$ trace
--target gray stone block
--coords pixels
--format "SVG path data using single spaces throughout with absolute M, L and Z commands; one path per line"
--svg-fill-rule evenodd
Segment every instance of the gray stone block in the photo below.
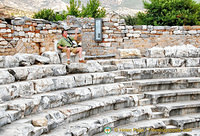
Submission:
M 186 61 L 186 67 L 199 67 L 200 65 L 200 59 L 198 58 L 187 58 L 185 59 Z
M 18 59 L 19 63 L 19 66 L 26 66 L 33 65 L 35 62 L 35 55 L 31 54 L 26 54 L 18 53 L 13 56 L 17 59 Z
M 170 60 L 170 64 L 174 67 L 180 67 L 185 65 L 185 59 L 177 58 L 171 58 Z
M 16 57 L 12 56 L 5 56 L 4 63 L 4 67 L 7 68 L 11 67 L 15 67 L 19 66 L 19 61 Z
M 164 49 L 160 47 L 154 47 L 152 48 L 147 50 L 147 56 L 153 58 L 163 58 L 165 56 L 164 53 Z
M 53 64 L 57 64 L 61 63 L 61 61 L 59 57 L 58 53 L 49 51 L 47 52 L 45 52 L 41 55 L 50 59 L 50 63 Z

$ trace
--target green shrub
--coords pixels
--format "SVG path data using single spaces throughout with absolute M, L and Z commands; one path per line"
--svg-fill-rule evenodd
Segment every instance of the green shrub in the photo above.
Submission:
M 98 0 L 90 0 L 85 7 L 84 5 L 82 6 L 81 17 L 85 17 L 100 18 L 105 17 L 106 13 L 106 10 L 104 8 L 100 8 L 100 1 Z
M 146 10 L 146 13 L 139 12 L 137 16 L 137 24 L 140 25 L 155 25 L 155 26 L 159 25 L 163 26 L 166 25 L 171 26 L 176 25 L 180 26 L 185 25 L 200 25 L 200 4 L 192 0 L 149 0 L 151 1 L 150 3 L 145 1 L 143 2 Z
M 98 18 L 105 17 L 106 11 L 104 8 L 100 8 L 100 4 L 99 0 L 90 0 L 88 4 L 87 2 L 86 8 L 85 6 L 82 6 L 82 10 L 79 10 L 81 3 L 81 1 L 79 0 L 70 0 L 70 6 L 67 6 L 67 8 L 68 12 L 64 11 L 61 13 L 55 13 L 54 10 L 50 9 L 43 9 L 40 11 L 34 14 L 33 18 L 43 19 L 51 21 L 57 21 L 66 19 L 67 15 L 72 15 L 78 17 L 89 17 Z
M 125 20 L 127 26 L 128 25 L 137 25 L 138 20 L 137 16 L 134 16 L 129 15 L 125 16 L 120 17 Z
M 50 21 L 54 21 L 55 17 L 55 14 L 53 10 L 51 9 L 42 9 L 42 10 L 34 14 L 33 18 L 42 19 L 49 20 Z
M 80 9 L 81 1 L 80 0 L 76 1 L 74 0 L 70 0 L 70 6 L 67 6 L 68 14 L 68 15 L 72 15 L 78 17 L 80 16 L 80 12 L 79 7 Z
M 42 10 L 34 14 L 33 18 L 42 19 L 44 19 L 50 21 L 57 21 L 66 19 L 67 15 L 67 13 L 68 12 L 64 11 L 61 13 L 56 12 L 55 14 L 54 10 L 50 9 L 42 9 Z

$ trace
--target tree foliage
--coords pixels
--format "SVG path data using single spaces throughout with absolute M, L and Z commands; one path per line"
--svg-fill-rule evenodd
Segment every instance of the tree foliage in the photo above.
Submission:
M 50 9 L 42 9 L 42 10 L 34 14 L 33 17 L 34 18 L 40 19 L 44 19 L 50 21 L 57 21 L 66 19 L 67 14 L 66 11 L 64 11 L 61 13 L 55 13 L 54 10 Z
M 72 15 L 78 17 L 87 17 L 98 18 L 105 17 L 106 11 L 104 8 L 100 8 L 101 5 L 99 0 L 90 0 L 86 5 L 85 7 L 83 4 L 82 9 L 82 10 L 80 9 L 81 3 L 81 1 L 79 0 L 70 0 L 70 4 L 71 5 L 67 6 L 67 11 L 63 11 L 62 13 L 55 13 L 54 10 L 50 9 L 43 9 L 40 11 L 34 14 L 33 18 L 43 19 L 51 21 L 57 21 L 66 19 L 67 15 Z
M 80 12 L 79 7 L 80 9 L 81 1 L 80 0 L 76 1 L 74 0 L 70 0 L 70 6 L 67 6 L 68 14 L 69 15 L 73 15 L 77 17 L 80 16 Z
M 106 11 L 104 8 L 100 8 L 100 4 L 101 5 L 99 0 L 90 0 L 85 7 L 83 4 L 82 9 L 80 16 L 82 17 L 86 17 L 99 18 L 105 17 Z
M 200 4 L 196 2 L 193 0 L 150 0 L 150 3 L 146 1 L 143 2 L 146 10 L 146 13 L 139 12 L 137 16 L 138 17 L 137 22 L 137 24 L 142 25 L 162 25 L 160 26 L 166 25 L 170 26 L 175 25 L 180 25 L 178 26 L 187 25 L 199 25 L 200 23 Z
M 125 20 L 127 26 L 128 25 L 137 25 L 138 19 L 136 16 L 126 15 L 128 16 L 121 16 L 121 18 Z

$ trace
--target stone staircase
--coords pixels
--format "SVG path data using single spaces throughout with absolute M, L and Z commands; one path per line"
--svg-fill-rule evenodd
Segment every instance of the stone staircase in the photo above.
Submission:
M 195 133 L 199 132 L 200 122 L 200 66 L 200 57 L 174 58 L 152 58 L 124 59 L 112 59 L 88 60 L 86 64 L 76 63 L 66 64 L 62 64 L 57 53 L 48 53 L 42 56 L 34 55 L 22 54 L 14 56 L 0 56 L 0 135 L 4 136 L 38 136 L 42 135 L 53 136 L 102 136 L 106 135 L 115 136 L 134 136 L 139 135 L 143 136 L 158 135 L 182 135 L 185 133 Z M 111 128 L 111 134 L 105 134 L 104 129 L 106 126 Z M 179 129 L 183 131 L 176 133 Z

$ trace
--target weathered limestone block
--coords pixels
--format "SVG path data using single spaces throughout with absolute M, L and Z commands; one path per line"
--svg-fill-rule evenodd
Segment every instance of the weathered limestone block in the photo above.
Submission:
M 112 65 L 114 60 L 112 59 L 108 59 L 110 60 L 97 60 L 97 62 L 101 65 Z
M 4 66 L 4 61 L 5 57 L 4 56 L 0 56 L 0 68 L 3 68 Z
M 36 63 L 47 64 L 51 63 L 50 62 L 50 59 L 47 57 L 42 56 L 38 55 L 35 55 L 35 59 Z
M 67 66 L 67 69 L 69 73 L 87 73 L 88 72 L 87 65 L 82 63 L 71 63 L 71 64 Z
M 185 63 L 185 59 L 177 58 L 171 58 L 170 60 L 170 64 L 174 67 L 180 67 L 184 65 Z
M 106 90 L 104 89 L 106 85 L 100 85 L 96 86 L 92 86 L 87 88 L 91 91 L 91 94 L 92 98 L 97 98 L 101 97 L 106 96 Z
M 38 109 L 46 109 L 58 107 L 62 105 L 62 98 L 61 94 L 55 93 L 50 93 L 46 94 L 43 95 L 42 93 L 41 95 L 40 108 Z
M 165 57 L 164 53 L 164 49 L 160 47 L 154 47 L 152 48 L 147 50 L 147 56 L 151 57 L 152 58 L 164 58 Z
M 130 69 L 134 68 L 133 61 L 130 59 L 125 59 L 127 60 L 122 60 L 122 62 L 124 69 Z
M 60 108 L 59 111 L 64 114 L 64 115 L 68 117 L 68 119 L 66 119 L 66 122 L 72 122 L 72 121 L 80 119 L 84 117 L 84 115 L 85 112 L 90 110 L 91 108 L 91 106 L 87 105 L 77 105 L 73 104 L 75 105 L 69 105 L 63 108 Z M 83 114 L 79 114 L 79 113 L 83 113 Z
M 11 95 L 11 97 L 12 99 L 18 97 L 30 96 L 34 94 L 35 92 L 33 82 L 27 81 L 29 82 L 22 82 L 10 84 L 7 88 L 8 90 Z
M 118 68 L 118 70 L 123 70 L 124 68 L 124 66 L 122 62 L 124 61 L 119 59 L 118 60 L 114 60 L 113 63 L 114 66 L 115 64 Z
M 16 67 L 18 68 L 12 68 L 8 70 L 9 72 L 10 73 L 14 76 L 17 81 L 22 80 L 26 80 L 29 73 L 28 72 L 28 68 L 24 67 L 25 68 L 20 68 Z
M 165 53 L 165 57 L 176 57 L 177 46 L 172 46 L 174 47 L 167 46 L 169 47 L 165 47 L 164 49 Z
M 176 58 L 177 57 L 179 58 L 184 57 L 188 57 L 188 49 L 186 45 L 181 45 L 183 46 L 177 46 Z
M 11 121 L 7 115 L 5 111 L 0 111 L 1 116 L 0 119 L 0 126 L 3 126 L 11 122 Z M 1 132 L 1 134 L 2 134 L 2 133 Z
M 166 58 L 159 58 L 158 60 L 157 67 L 162 68 L 169 67 L 170 63 L 169 65 L 170 59 Z
M 197 68 L 193 68 L 189 69 L 185 68 L 183 69 L 177 69 L 176 72 L 175 76 L 178 77 L 189 77 L 194 76 L 194 77 L 199 75 L 198 69 Z
M 197 34 L 197 31 L 195 30 L 191 30 L 187 32 L 192 35 Z
M 54 74 L 54 72 L 52 68 L 54 68 L 54 64 L 53 66 L 51 65 L 46 65 L 46 67 L 43 67 L 43 71 L 45 76 L 43 77 L 53 76 Z
M 114 71 L 118 70 L 118 67 L 114 65 L 107 65 L 103 66 L 103 68 L 104 72 Z
M 198 56 L 199 58 L 200 56 L 200 48 L 197 48 Z
M 11 110 L 13 111 L 9 111 L 7 114 L 9 115 L 7 115 L 9 118 L 10 122 L 12 122 L 21 118 L 22 114 L 22 112 L 17 110 Z
M 157 66 L 158 60 L 158 59 L 151 58 L 147 58 L 146 61 L 147 68 L 153 68 Z
M 47 57 L 50 59 L 50 63 L 53 64 L 57 64 L 61 63 L 58 53 L 54 52 L 53 52 L 47 51 L 49 52 L 45 52 L 41 55 Z
M 53 75 L 56 76 L 66 75 L 67 73 L 66 65 L 55 65 L 51 67 L 52 72 L 53 70 Z
M 23 18 L 17 17 L 19 18 L 15 18 L 12 22 L 13 25 L 24 25 L 25 24 L 25 20 Z
M 188 56 L 191 57 L 198 57 L 198 48 L 197 48 L 192 45 L 187 45 L 188 51 Z
M 49 116 L 50 117 L 46 116 L 48 120 L 48 121 L 52 121 L 53 119 L 53 123 L 54 121 L 56 125 L 58 125 L 62 122 L 63 122 L 66 117 L 64 114 L 59 111 L 50 111 Z M 48 123 L 48 125 L 49 125 L 49 124 Z
M 70 94 L 69 95 L 69 102 L 68 100 L 69 103 L 83 101 L 92 99 L 92 94 L 90 90 L 86 87 L 82 88 L 80 88 L 72 89 Z
M 83 86 L 88 85 L 92 85 L 93 81 L 92 83 L 92 76 L 89 74 L 76 74 L 75 76 L 74 74 L 74 79 L 77 87 L 78 86 Z
M 116 95 L 123 94 L 123 92 L 125 88 L 126 87 L 122 84 L 119 83 L 117 84 L 105 85 L 104 88 L 105 93 L 104 96 L 111 95 Z
M 96 61 L 87 61 L 87 62 L 86 64 L 82 63 L 73 63 L 69 65 L 68 64 L 68 69 L 69 73 L 90 73 L 99 72 L 103 72 L 103 67 Z
M 48 122 L 49 121 L 45 118 L 40 118 L 36 119 L 33 119 L 32 121 L 32 125 L 36 127 L 43 127 L 47 126 Z
M 146 64 L 145 59 L 133 59 L 133 64 L 134 68 L 146 68 Z
M 2 102 L 10 100 L 11 98 L 10 94 L 5 84 L 4 86 L 0 86 L 0 103 L 2 103 Z
M 93 83 L 93 84 L 108 83 L 114 83 L 114 80 L 115 74 L 111 73 L 94 73 L 93 75 L 92 73 Z
M 0 28 L 5 28 L 6 26 L 6 24 L 1 23 L 0 26 Z
M 20 118 L 24 118 L 23 117 L 31 114 L 35 107 L 34 103 L 32 99 L 21 99 L 17 100 L 13 100 L 12 102 L 8 103 L 9 109 L 12 110 L 17 110 L 22 112 L 22 114 Z
M 35 62 L 35 58 L 33 54 L 26 54 L 18 53 L 15 55 L 13 56 L 16 57 L 19 61 L 19 65 L 22 66 L 26 66 L 33 65 Z
M 141 53 L 139 49 L 118 49 L 119 53 L 119 58 L 127 59 L 128 58 L 132 58 L 141 57 Z
M 45 74 L 43 68 L 41 68 L 37 66 L 33 66 L 29 68 L 28 69 L 28 73 L 27 80 L 31 80 L 38 79 L 45 77 Z
M 177 58 L 186 57 L 198 57 L 198 49 L 192 45 L 181 45 L 181 46 L 165 47 L 165 56 L 168 57 L 173 57 Z
M 15 77 L 12 75 L 6 70 L 1 70 L 0 73 L 0 84 L 4 84 L 11 83 L 15 81 Z
M 5 56 L 4 63 L 4 67 L 8 68 L 11 67 L 15 67 L 19 66 L 19 61 L 16 57 L 12 56 Z
M 90 60 L 92 61 L 87 61 L 86 65 L 87 63 L 87 66 L 88 72 L 92 73 L 97 72 L 103 72 L 103 67 L 96 61 Z
M 53 90 L 62 89 L 66 89 L 76 87 L 76 83 L 74 77 L 70 75 L 71 76 L 60 77 L 56 78 L 52 78 L 52 80 L 54 84 L 55 85 L 51 88 L 49 89 Z
M 49 92 L 47 91 L 55 90 L 56 86 L 55 88 L 55 84 L 53 80 L 51 79 L 42 79 L 38 80 L 35 80 L 33 81 L 35 85 L 35 91 L 38 93 Z
M 2 135 L 6 135 L 13 136 L 11 135 L 20 136 L 27 136 L 32 134 L 34 130 L 34 128 L 32 124 L 28 123 L 15 123 L 15 126 L 11 127 L 6 127 L 5 130 L 0 134 Z
M 158 67 L 162 68 L 170 66 L 169 65 L 169 59 L 165 58 L 147 58 L 146 61 L 147 64 L 146 64 L 148 68 L 154 68 Z
M 186 58 L 186 67 L 199 67 L 200 65 L 200 59 L 198 58 Z

